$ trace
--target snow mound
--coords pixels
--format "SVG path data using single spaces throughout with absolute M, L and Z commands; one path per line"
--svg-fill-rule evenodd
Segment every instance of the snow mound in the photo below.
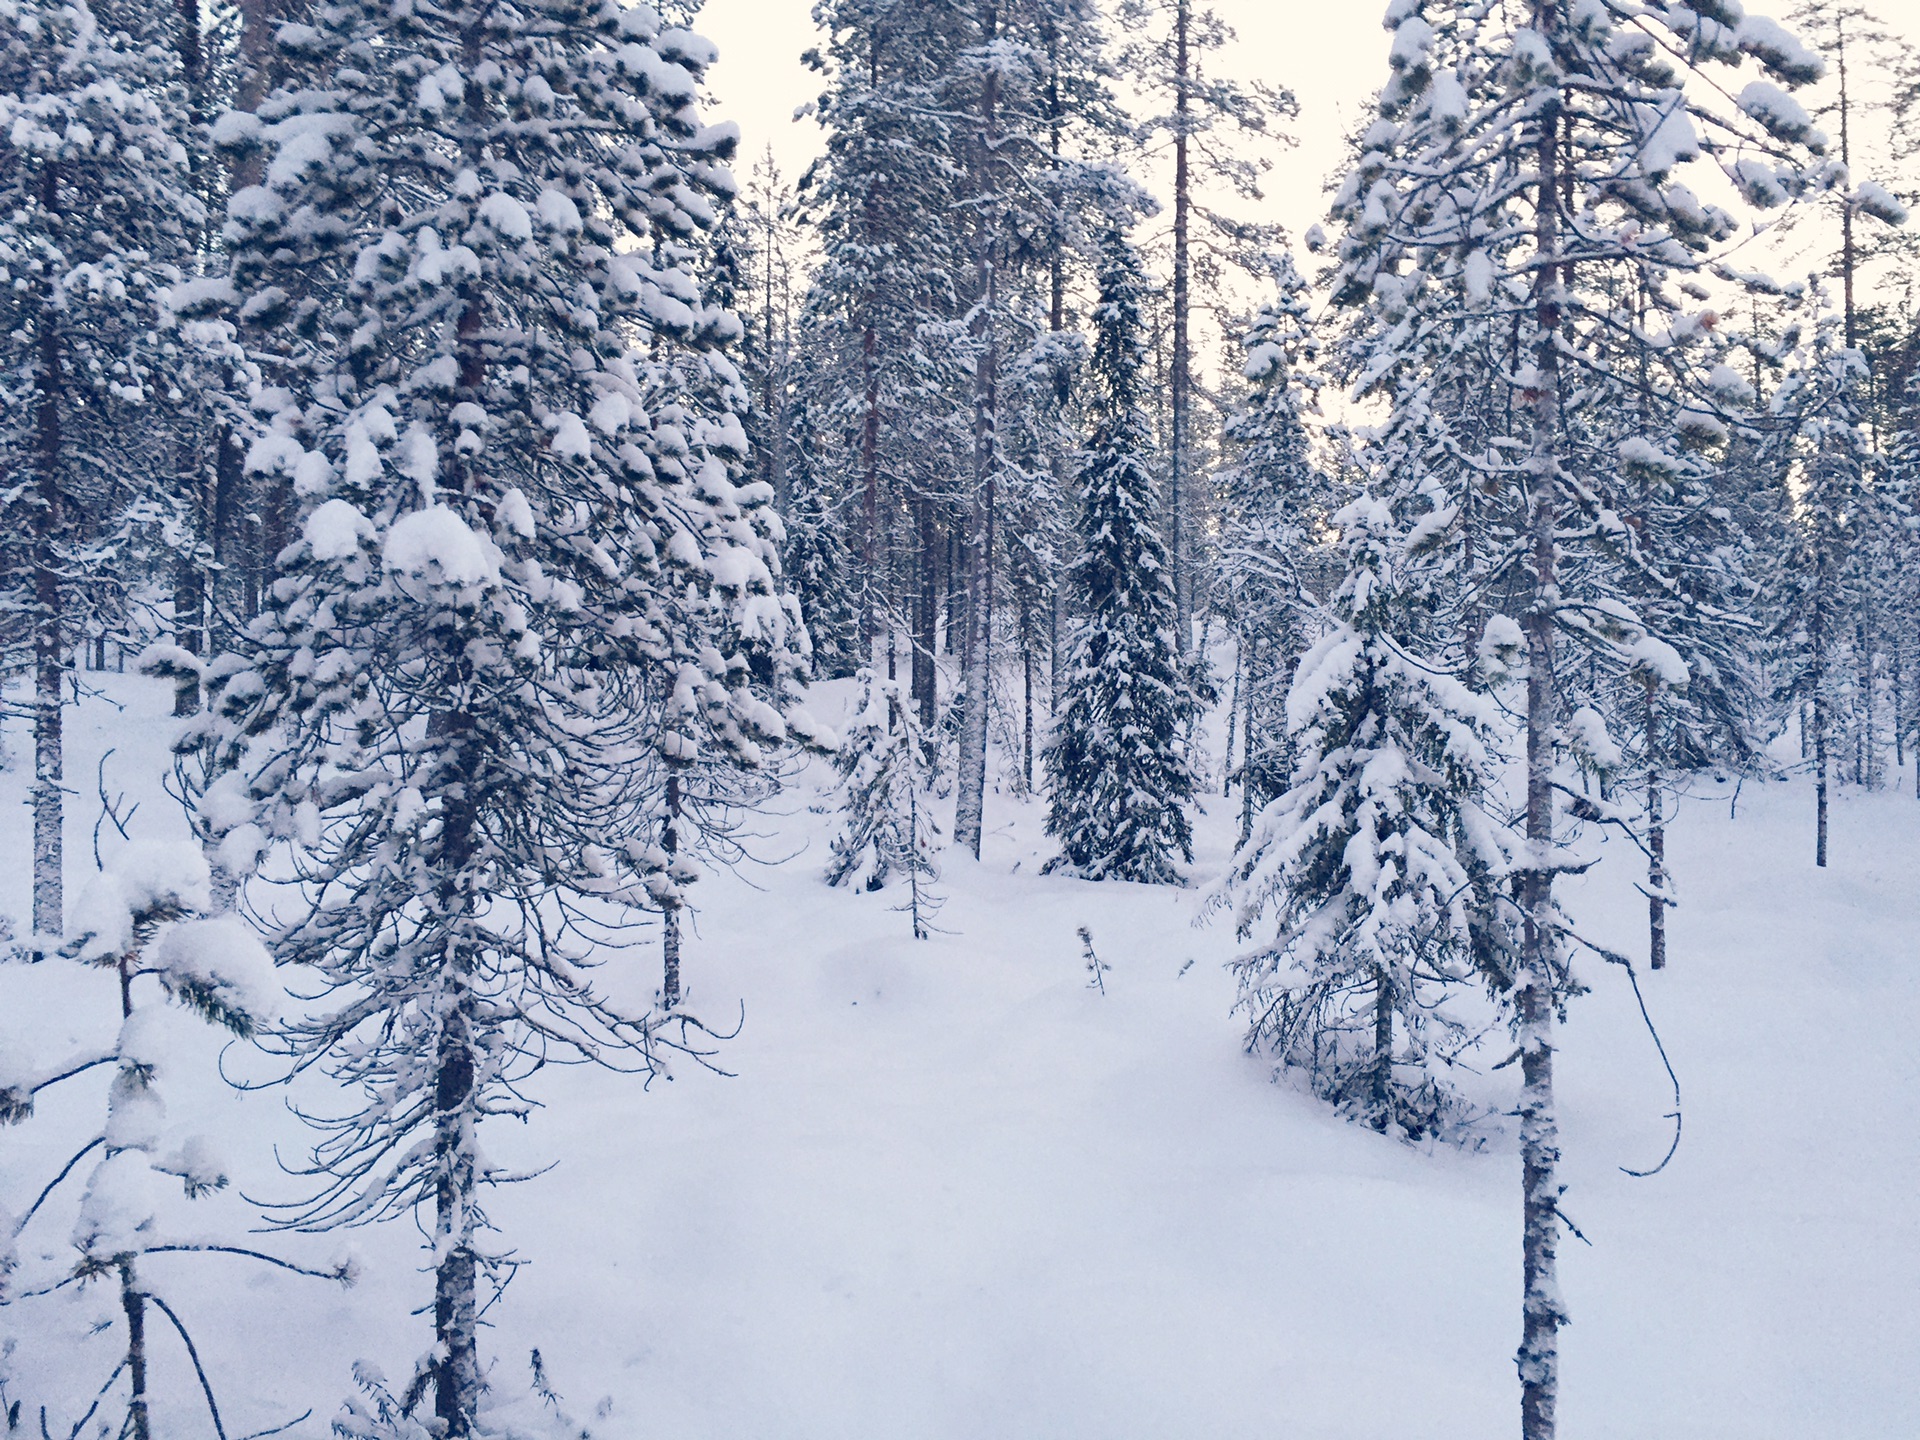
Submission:
M 390 526 L 382 550 L 386 568 L 403 574 L 458 587 L 482 587 L 499 583 L 498 554 L 447 505 L 435 505 L 403 515 Z

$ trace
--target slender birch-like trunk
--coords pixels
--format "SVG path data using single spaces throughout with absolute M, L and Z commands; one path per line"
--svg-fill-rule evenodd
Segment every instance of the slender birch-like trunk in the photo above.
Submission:
M 33 839 L 33 929 L 42 936 L 59 936 L 64 928 L 64 865 L 63 718 L 64 624 L 59 543 L 66 521 L 59 477 L 64 447 L 62 416 L 65 383 L 61 338 L 52 302 L 43 305 L 39 316 L 38 357 L 34 402 L 36 406 L 35 461 L 38 498 L 32 556 L 35 599 L 34 628 L 34 731 L 35 765 L 32 799 Z M 43 198 L 51 210 L 58 201 L 55 167 L 48 165 Z
M 1558 934 L 1552 897 L 1555 812 L 1553 781 L 1556 695 L 1554 687 L 1559 459 L 1559 350 L 1564 282 L 1559 264 L 1559 107 L 1556 100 L 1538 118 L 1533 310 L 1536 329 L 1529 391 L 1532 593 L 1525 619 L 1529 664 L 1526 692 L 1526 869 L 1522 878 L 1523 948 L 1516 988 L 1517 1034 L 1522 1066 L 1522 1091 L 1518 1108 L 1523 1174 L 1523 1303 L 1521 1343 L 1516 1357 L 1521 1385 L 1521 1440 L 1553 1440 L 1556 1424 L 1559 1330 L 1566 1318 L 1557 1283 L 1559 1152 L 1553 1069 Z M 1550 37 L 1557 24 L 1554 0 L 1534 0 L 1534 27 Z
M 994 251 L 993 219 L 983 207 L 977 218 L 977 296 L 972 333 L 979 348 L 974 381 L 974 460 L 973 535 L 969 554 L 963 687 L 965 708 L 959 758 L 954 841 L 978 859 L 982 841 L 992 637 L 997 449 L 997 346 L 993 320 L 998 284 Z M 994 152 L 997 140 L 998 75 L 990 72 L 983 79 L 980 104 L 980 131 L 976 147 L 978 195 L 982 201 L 991 193 Z M 997 32 L 993 11 L 989 6 L 988 39 Z

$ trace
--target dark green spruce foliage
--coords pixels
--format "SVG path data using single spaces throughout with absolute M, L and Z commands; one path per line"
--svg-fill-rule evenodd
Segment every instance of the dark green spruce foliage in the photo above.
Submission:
M 1080 468 L 1082 553 L 1070 571 L 1080 615 L 1072 633 L 1070 679 L 1045 762 L 1051 792 L 1047 829 L 1063 846 L 1052 867 L 1069 869 L 1089 878 L 1176 882 L 1175 857 L 1191 859 L 1190 827 L 1182 806 L 1193 796 L 1193 778 L 1178 741 L 1179 729 L 1195 707 L 1178 667 L 1174 634 L 1174 594 L 1164 546 L 1154 519 L 1156 500 L 1142 390 L 1141 299 L 1145 287 L 1136 253 L 1117 229 L 1103 244 L 1096 344 L 1089 377 L 1092 436 Z

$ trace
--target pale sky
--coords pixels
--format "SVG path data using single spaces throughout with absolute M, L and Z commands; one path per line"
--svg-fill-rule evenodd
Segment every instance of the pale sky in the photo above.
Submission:
M 1293 149 L 1275 151 L 1264 203 L 1256 208 L 1230 198 L 1222 208 L 1243 218 L 1276 221 L 1286 227 L 1304 271 L 1311 271 L 1299 244 L 1307 228 L 1325 218 L 1324 179 L 1342 159 L 1340 141 L 1387 75 L 1389 37 L 1380 22 L 1388 0 L 1212 0 L 1213 8 L 1236 29 L 1239 37 L 1214 59 L 1225 74 L 1289 88 L 1300 102 Z M 800 54 L 818 41 L 810 17 L 812 0 L 707 0 L 695 26 L 719 47 L 720 59 L 709 79 L 716 100 L 708 119 L 736 121 L 744 138 L 736 170 L 743 182 L 769 142 L 790 184 L 817 152 L 820 132 L 812 120 L 793 121 L 793 111 L 816 98 L 823 80 L 800 64 Z M 1797 225 L 1793 237 L 1768 242 L 1769 255 L 1753 257 L 1783 276 L 1796 276 L 1823 262 L 1835 245 L 1821 219 Z M 1920 41 L 1920 0 L 1867 0 L 1868 7 L 1897 31 Z M 1864 75 L 1855 95 L 1869 105 L 1885 90 L 1886 76 Z M 1794 0 L 1759 1 L 1754 11 L 1786 14 Z M 1141 166 L 1138 175 L 1164 200 L 1164 178 Z M 1800 97 L 1812 107 L 1832 80 Z M 1920 228 L 1918 206 L 1911 227 Z M 1875 276 L 1862 276 L 1871 291 Z
M 1299 145 L 1276 156 L 1264 212 L 1248 217 L 1282 222 L 1296 239 L 1322 216 L 1325 205 L 1320 182 L 1339 160 L 1339 137 L 1386 75 L 1388 36 L 1379 23 L 1387 0 L 1215 0 L 1215 9 L 1235 27 L 1240 38 L 1219 56 L 1223 72 L 1292 89 L 1302 111 L 1294 129 Z M 735 121 L 743 128 L 742 156 L 735 167 L 743 180 L 769 141 L 784 174 L 794 179 L 817 150 L 819 130 L 811 121 L 792 122 L 792 112 L 818 95 L 822 78 L 801 66 L 798 56 L 817 41 L 810 17 L 812 0 L 708 0 L 695 26 L 720 48 L 720 61 L 710 76 L 716 100 L 710 119 Z

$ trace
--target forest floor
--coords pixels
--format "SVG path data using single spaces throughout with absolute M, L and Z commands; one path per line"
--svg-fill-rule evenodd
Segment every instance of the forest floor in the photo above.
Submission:
M 756 822 L 752 865 L 701 880 L 686 960 L 690 1008 L 724 1030 L 724 1077 L 686 1063 L 654 1086 L 573 1068 L 537 1075 L 531 1123 L 493 1122 L 485 1143 L 501 1165 L 555 1170 L 492 1197 L 490 1213 L 523 1266 L 484 1341 L 501 1391 L 525 1386 L 531 1349 L 594 1435 L 632 1440 L 1382 1440 L 1479 1440 L 1514 1430 L 1519 1279 L 1519 1167 L 1500 1107 L 1515 1082 L 1495 1033 L 1470 1084 L 1493 1108 L 1477 1148 L 1404 1144 L 1349 1125 L 1240 1050 L 1226 922 L 1193 923 L 1237 831 L 1237 801 L 1207 800 L 1188 889 L 1092 884 L 1038 873 L 1050 852 L 1038 804 L 990 793 L 984 859 L 949 858 L 935 938 L 914 941 L 897 891 L 847 895 L 820 880 L 834 823 L 827 766 L 815 761 Z M 1813 868 L 1811 787 L 1784 780 L 1709 785 L 1677 803 L 1671 967 L 1641 985 L 1683 1088 L 1685 1134 L 1670 1165 L 1641 1180 L 1671 1141 L 1671 1090 L 1624 970 L 1583 957 L 1559 1067 L 1568 1213 L 1591 1244 L 1565 1239 L 1562 1415 L 1565 1440 L 1905 1440 L 1920 1413 L 1920 812 L 1905 791 L 1838 794 L 1831 868 Z M 312 1412 L 290 1435 L 323 1436 L 362 1356 L 402 1381 L 426 1344 L 420 1238 L 405 1222 L 351 1234 L 366 1276 L 349 1290 L 223 1257 L 153 1257 L 148 1276 L 193 1330 L 233 1438 Z M 297 1194 L 273 1155 L 299 1156 L 303 1133 L 276 1091 L 237 1094 L 214 1075 L 215 1045 L 181 1019 L 186 1074 L 164 1078 L 174 1120 L 216 1134 L 238 1184 L 178 1211 L 181 1231 L 235 1237 L 259 1214 L 245 1199 Z M 96 761 L 108 746 L 107 789 L 137 788 L 136 836 L 185 835 L 176 807 L 154 785 L 169 728 L 164 684 L 109 675 L 71 719 L 70 897 L 91 869 Z M 0 1328 L 24 1330 L 11 1385 L 76 1416 L 113 1363 L 108 1339 L 81 1340 L 116 1298 L 95 1284 L 0 1315 Z M 48 1056 L 113 1033 L 116 1000 L 108 977 L 56 962 L 0 967 L 0 1030 Z M 20 1211 L 97 1121 L 104 1081 L 81 1081 L 0 1140 L 0 1203 Z M 1584 934 L 1637 957 L 1645 948 L 1644 862 L 1618 839 L 1565 895 Z M 29 746 L 12 720 L 0 796 L 0 912 L 27 913 Z M 211 1434 L 191 1370 L 165 1333 L 156 1343 L 161 1436 Z M 641 994 L 655 983 L 653 941 L 609 962 L 608 985 Z M 24 1259 L 58 1256 L 77 1196 L 29 1231 Z M 344 1237 L 251 1237 L 244 1243 L 323 1260 Z M 1110 966 L 1104 995 L 1088 987 L 1078 927 Z M 266 1074 L 259 1058 L 231 1050 L 231 1074 Z M 847 695 L 837 686 L 817 706 L 830 724 Z

